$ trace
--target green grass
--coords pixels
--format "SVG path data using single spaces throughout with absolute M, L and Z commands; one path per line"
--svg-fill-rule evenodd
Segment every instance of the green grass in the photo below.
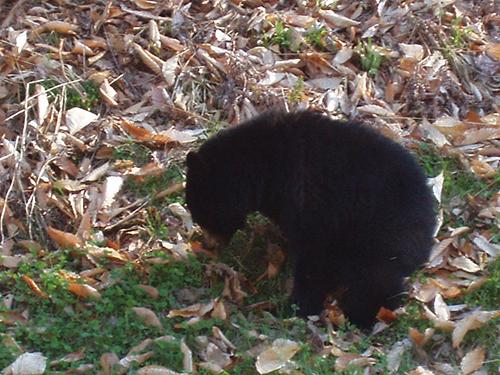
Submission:
M 327 36 L 328 32 L 326 28 L 322 27 L 313 27 L 306 32 L 305 37 L 306 42 L 312 46 L 320 50 L 324 50 L 326 44 L 324 40 L 325 36 Z
M 439 154 L 438 150 L 433 146 L 429 144 L 421 143 L 417 151 L 417 157 L 420 163 L 427 175 L 433 177 L 437 175 L 442 171 L 444 175 L 443 192 L 443 201 L 446 205 L 452 198 L 457 197 L 464 198 L 469 195 L 474 196 L 478 196 L 486 199 L 490 199 L 496 191 L 500 190 L 500 173 L 497 173 L 492 179 L 486 180 L 477 178 L 474 174 L 464 169 L 460 161 L 456 158 L 445 157 Z
M 101 101 L 99 91 L 99 87 L 92 81 L 88 80 L 73 84 L 72 86 L 68 86 L 66 90 L 66 109 L 77 107 L 85 109 L 89 111 L 96 111 Z M 39 83 L 47 90 L 51 89 L 60 84 L 57 80 L 50 78 Z M 54 99 L 57 96 L 62 94 L 62 87 L 59 87 L 48 92 L 47 95 L 50 101 Z
M 112 156 L 114 160 L 131 160 L 138 166 L 142 166 L 148 163 L 151 159 L 151 150 L 147 147 L 139 143 L 131 141 L 121 145 L 113 149 L 113 154 Z
M 374 76 L 379 72 L 381 66 L 385 59 L 376 49 L 372 44 L 371 38 L 369 38 L 367 42 L 363 42 L 356 47 L 356 51 L 359 56 L 360 60 L 361 69 L 369 74 L 369 75 Z
M 67 354 L 85 348 L 85 362 L 97 364 L 101 355 L 107 352 L 114 352 L 121 356 L 125 355 L 132 346 L 136 345 L 143 339 L 174 333 L 173 325 L 179 319 L 164 319 L 161 315 L 173 308 L 182 307 L 174 295 L 181 288 L 204 288 L 204 265 L 198 260 L 193 258 L 188 262 L 172 262 L 165 265 L 155 265 L 151 267 L 148 275 L 143 274 L 130 264 L 111 272 L 116 284 L 100 291 L 102 297 L 97 300 L 81 300 L 69 292 L 66 287 L 67 283 L 61 276 L 59 271 L 74 266 L 65 253 L 60 255 L 58 264 L 45 259 L 29 264 L 23 264 L 16 273 L 9 271 L 0 273 L 1 292 L 8 290 L 15 295 L 15 309 L 19 311 L 29 310 L 30 319 L 26 325 L 7 326 L 0 322 L 0 333 L 8 333 L 26 350 L 34 350 L 42 352 L 52 360 Z M 165 329 L 161 331 L 147 326 L 136 317 L 131 307 L 146 307 L 155 311 L 162 321 Z M 178 368 L 180 355 L 178 350 L 164 351 L 165 347 L 174 344 L 156 343 L 154 363 L 173 364 Z M 43 299 L 35 295 L 21 278 L 22 274 L 30 275 L 46 293 L 50 295 L 50 299 Z M 11 363 L 15 354 L 6 346 L 0 345 L 0 369 Z M 154 300 L 138 287 L 139 283 L 146 283 L 159 289 L 160 298 Z M 208 290 L 205 298 L 210 298 Z
M 184 177 L 181 168 L 177 165 L 173 165 L 158 176 L 146 176 L 143 178 L 137 178 L 133 176 L 128 178 L 124 187 L 133 194 L 139 197 L 152 197 L 156 194 L 166 189 L 171 185 L 182 181 Z M 182 194 L 178 193 L 167 197 L 160 202 L 152 202 L 152 204 L 157 204 L 166 205 L 170 203 L 177 202 L 182 203 L 184 199 Z

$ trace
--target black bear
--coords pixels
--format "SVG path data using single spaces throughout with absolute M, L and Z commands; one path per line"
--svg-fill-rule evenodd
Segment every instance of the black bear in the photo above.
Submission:
M 434 203 L 423 172 L 411 155 L 401 146 L 361 123 L 337 121 L 310 111 L 292 113 L 268 112 L 237 126 L 221 131 L 206 141 L 197 151 L 187 154 L 186 202 L 195 222 L 216 237 L 228 240 L 245 222 L 247 213 L 259 211 L 277 224 L 287 239 L 289 248 L 295 257 L 293 300 L 302 316 L 317 314 L 322 310 L 326 295 L 337 295 L 340 307 L 352 323 L 366 327 L 372 324 L 380 307 L 395 308 L 404 289 L 403 280 L 428 260 L 435 224 Z

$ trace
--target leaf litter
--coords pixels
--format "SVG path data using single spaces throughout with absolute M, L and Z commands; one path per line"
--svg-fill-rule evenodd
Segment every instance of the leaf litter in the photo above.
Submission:
M 179 194 L 183 188 L 182 180 L 164 179 L 147 194 L 133 193 L 133 187 L 147 186 L 179 166 L 190 147 L 220 126 L 231 126 L 270 107 L 315 108 L 338 118 L 353 117 L 369 123 L 385 134 L 415 151 L 422 140 L 434 145 L 440 156 L 453 158 L 492 194 L 443 197 L 450 187 L 445 171 L 437 171 L 429 181 L 443 214 L 433 253 L 422 278 L 412 281 L 410 297 L 419 306 L 420 321 L 434 328 L 408 327 L 407 337 L 382 347 L 376 340 L 408 313 L 383 311 L 379 315 L 381 322 L 371 335 L 371 345 L 363 352 L 350 352 L 358 336 L 343 337 L 333 324 L 343 321 L 334 304 L 328 310 L 327 318 L 308 321 L 310 336 L 291 340 L 285 329 L 272 339 L 254 330 L 259 354 L 253 356 L 253 372 L 307 373 L 300 361 L 292 361 L 300 350 L 298 340 L 319 350 L 315 355 L 333 359 L 328 369 L 338 371 L 361 366 L 366 374 L 379 373 L 381 357 L 386 357 L 386 371 L 399 372 L 413 344 L 419 354 L 406 371 L 411 374 L 484 373 L 486 362 L 498 368 L 498 349 L 485 347 L 482 342 L 466 343 L 467 335 L 499 317 L 499 310 L 454 302 L 480 289 L 489 279 L 488 267 L 498 256 L 500 132 L 498 109 L 499 38 L 493 1 L 404 1 L 386 2 L 312 1 L 282 2 L 198 1 L 64 2 L 0 1 L 3 12 L 0 18 L 0 209 L 0 274 L 17 273 L 22 283 L 40 300 L 54 301 L 55 296 L 42 275 L 26 274 L 22 265 L 47 260 L 51 253 L 71 249 L 70 256 L 82 264 L 79 269 L 58 270 L 67 291 L 76 296 L 87 309 L 118 281 L 111 277 L 112 270 L 129 265 L 148 276 L 155 263 L 169 268 L 173 261 L 189 262 L 191 255 L 218 258 L 191 238 L 196 230 Z M 201 300 L 194 291 L 185 291 L 191 301 L 166 311 L 156 311 L 144 306 L 127 306 L 142 324 L 161 333 L 173 318 L 178 330 L 215 319 L 236 326 L 231 319 L 257 291 L 259 284 L 283 274 L 284 257 L 278 244 L 267 245 L 267 262 L 253 281 L 219 260 L 208 265 L 204 275 L 209 283 L 223 282 L 219 297 Z M 213 373 L 235 369 L 245 357 L 240 354 L 248 348 L 231 343 L 222 329 L 212 323 L 212 333 L 197 336 L 197 344 L 173 338 L 184 358 L 177 370 L 157 364 L 151 342 L 121 358 L 114 353 L 101 353 L 100 363 L 90 363 L 83 348 L 76 358 L 80 371 L 127 372 L 137 363 L 141 374 L 188 373 L 201 369 Z M 16 359 L 5 365 L 5 373 L 43 373 L 48 365 L 58 368 L 57 358 L 47 359 L 41 348 L 18 345 L 13 332 L 16 324 L 26 325 L 32 317 L 8 282 L 0 286 L 4 308 L 0 309 L 1 341 L 19 349 Z M 145 279 L 138 287 L 154 301 L 166 297 Z M 254 308 L 274 305 L 266 301 L 247 305 Z M 71 353 L 59 352 L 59 361 Z

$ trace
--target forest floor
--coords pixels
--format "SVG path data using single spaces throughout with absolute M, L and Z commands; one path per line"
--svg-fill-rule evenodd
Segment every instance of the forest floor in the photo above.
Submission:
M 208 0 L 55 1 L 0 0 L 0 369 L 4 374 L 81 373 L 116 374 L 270 374 L 498 374 L 500 366 L 500 260 L 500 117 L 499 113 L 500 27 L 495 1 L 426 0 L 408 1 L 314 1 Z M 356 118 L 410 149 L 425 170 L 436 199 L 440 226 L 429 263 L 409 280 L 406 304 L 396 311 L 382 311 L 372 331 L 365 332 L 347 323 L 333 305 L 320 317 L 296 318 L 288 302 L 292 274 L 283 239 L 265 218 L 255 214 L 222 252 L 204 249 L 184 203 L 185 154 L 218 130 L 235 124 L 269 108 L 295 109 L 310 108 L 340 119 Z

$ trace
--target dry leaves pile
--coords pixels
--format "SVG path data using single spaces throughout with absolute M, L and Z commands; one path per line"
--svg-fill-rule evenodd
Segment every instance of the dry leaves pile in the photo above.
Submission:
M 108 259 L 111 268 L 133 261 L 137 268 L 164 261 L 160 258 L 144 258 L 148 251 L 160 249 L 182 259 L 197 248 L 187 241 L 194 227 L 182 204 L 173 203 L 164 219 L 170 229 L 168 241 L 147 241 L 137 234 L 144 232 L 145 212 L 151 198 L 137 198 L 124 189 L 127 178 L 140 182 L 149 176 L 158 176 L 181 159 L 191 143 L 199 139 L 205 126 L 221 121 L 232 125 L 269 107 L 315 108 L 337 117 L 356 117 L 372 124 L 389 136 L 412 145 L 414 140 L 432 142 L 443 155 L 458 157 L 463 166 L 487 183 L 498 174 L 500 159 L 500 116 L 498 112 L 498 75 L 500 71 L 500 34 L 494 1 L 259 1 L 172 1 L 46 2 L 0 0 L 0 212 L 0 269 L 17 269 L 21 263 L 43 256 L 54 247 L 81 249 L 87 269 L 79 273 L 61 272 L 70 292 L 82 298 L 100 299 L 100 291 L 112 285 L 108 269 L 98 267 L 99 260 Z M 443 227 L 427 269 L 428 279 L 413 285 L 412 296 L 424 305 L 425 315 L 440 331 L 451 332 L 451 350 L 459 350 L 464 336 L 499 315 L 498 311 L 469 310 L 468 306 L 451 306 L 445 300 L 477 290 L 486 279 L 485 268 L 500 252 L 500 247 L 489 241 L 500 215 L 500 191 L 487 200 L 477 197 L 456 198 L 442 213 L 471 224 L 460 228 Z M 411 330 L 408 337 L 387 350 L 389 371 L 397 372 L 403 354 L 412 347 L 424 354 L 430 366 L 413 369 L 412 374 L 455 373 L 442 354 L 425 353 L 423 347 L 436 333 Z M 234 366 L 236 347 L 214 326 L 213 337 L 201 343 L 195 365 L 214 372 Z M 259 374 L 277 370 L 293 372 L 290 360 L 300 347 L 294 342 L 278 340 L 263 347 L 255 361 Z M 228 318 L 222 298 L 170 312 L 168 316 L 201 319 L 207 317 Z M 351 354 L 334 340 L 328 354 L 337 356 L 336 369 L 341 370 L 352 364 L 369 368 L 376 362 L 371 353 Z M 227 280 L 223 298 L 240 302 L 246 297 L 241 276 L 221 265 L 217 272 Z M 129 160 L 117 160 L 114 151 L 131 140 L 152 151 L 148 160 L 140 166 Z M 459 355 L 464 375 L 480 370 L 489 349 L 478 346 Z M 7 373 L 23 373 L 19 368 L 34 368 L 32 373 L 42 373 L 47 365 L 41 353 L 26 353 L 13 363 Z M 100 362 L 104 374 L 116 363 L 126 371 L 132 361 L 143 363 L 153 354 L 139 354 L 136 348 L 122 359 L 104 355 Z M 161 329 L 162 323 L 153 311 L 137 306 L 133 312 L 148 325 Z M 176 182 L 159 190 L 155 197 L 165 197 L 182 191 L 182 183 Z M 0 316 L 3 323 L 21 322 L 27 318 L 15 309 Z M 33 279 L 25 275 L 23 279 L 39 298 L 51 298 Z M 185 373 L 193 371 L 192 351 L 182 342 Z M 139 373 L 171 374 L 175 373 L 159 366 L 145 366 Z M 443 182 L 442 174 L 431 181 L 436 196 L 440 201 Z M 7 290 L 0 289 L 8 309 L 12 298 Z M 142 286 L 153 299 L 159 296 L 152 286 Z M 89 81 L 97 89 L 93 97 L 87 87 Z M 73 95 L 86 100 L 70 102 Z M 269 276 L 276 273 L 270 264 Z M 97 241 L 105 246 L 88 245 Z

